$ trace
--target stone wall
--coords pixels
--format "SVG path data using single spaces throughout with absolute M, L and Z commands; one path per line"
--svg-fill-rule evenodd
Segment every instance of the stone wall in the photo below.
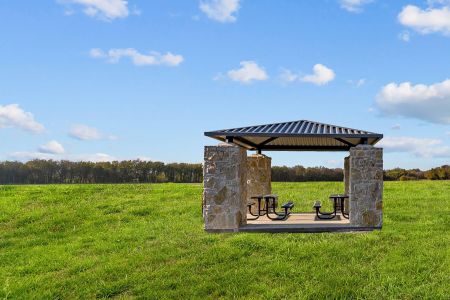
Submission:
M 236 231 L 240 225 L 246 224 L 247 180 L 247 175 L 246 171 L 247 165 L 247 157 L 245 149 L 229 144 L 224 143 L 217 146 L 205 146 L 203 171 L 204 175 L 203 206 L 203 216 L 205 224 L 205 230 L 210 231 Z
M 380 148 L 376 148 L 370 145 L 359 145 L 350 149 L 349 174 L 349 189 L 350 203 L 349 207 L 350 213 L 350 224 L 363 227 L 376 227 L 381 228 L 382 224 L 382 204 L 383 182 L 383 150 Z
M 247 196 L 248 202 L 252 201 L 250 197 L 258 195 L 264 195 L 271 194 L 271 158 L 265 155 L 259 154 L 255 154 L 247 157 Z M 257 202 L 254 203 L 256 204 L 252 206 L 252 212 L 257 213 Z M 262 207 L 264 207 L 264 202 L 263 200 Z

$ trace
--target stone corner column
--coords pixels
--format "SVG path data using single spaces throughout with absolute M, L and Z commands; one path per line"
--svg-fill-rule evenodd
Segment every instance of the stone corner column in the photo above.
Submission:
M 245 149 L 231 144 L 222 143 L 217 146 L 205 146 L 204 151 L 204 160 L 203 173 L 204 177 L 203 200 L 203 216 L 205 224 L 205 230 L 213 232 L 228 231 L 237 231 L 240 225 L 246 224 L 247 186 L 247 157 Z
M 265 155 L 261 154 L 254 154 L 247 157 L 247 202 L 251 201 L 250 197 L 258 195 L 264 195 L 271 194 L 271 158 Z M 252 208 L 252 212 L 257 213 L 257 205 L 256 201 Z M 261 204 L 263 207 L 265 203 L 264 201 Z
M 350 223 L 355 226 L 377 228 L 382 228 L 382 205 L 383 183 L 383 149 L 374 147 L 370 145 L 359 145 L 350 149 L 349 176 L 349 203 Z

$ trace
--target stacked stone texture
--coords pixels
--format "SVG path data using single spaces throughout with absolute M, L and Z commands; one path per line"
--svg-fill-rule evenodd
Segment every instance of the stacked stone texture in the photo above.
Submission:
M 206 146 L 204 154 L 204 169 L 203 214 L 206 230 L 211 230 L 236 231 L 240 225 L 246 224 L 247 177 L 246 174 L 247 162 L 246 149 L 228 144 L 221 144 L 218 146 Z
M 249 203 L 255 203 L 252 206 L 252 212 L 257 213 L 257 201 L 251 200 L 250 197 L 260 195 L 264 195 L 271 194 L 271 158 L 267 156 L 260 154 L 255 154 L 247 157 L 247 197 Z M 263 209 L 266 202 L 262 201 L 261 205 Z
M 376 148 L 370 145 L 359 145 L 350 149 L 349 191 L 350 199 L 350 224 L 363 227 L 377 227 L 381 228 L 382 224 L 382 204 L 383 182 L 383 150 L 380 148 Z

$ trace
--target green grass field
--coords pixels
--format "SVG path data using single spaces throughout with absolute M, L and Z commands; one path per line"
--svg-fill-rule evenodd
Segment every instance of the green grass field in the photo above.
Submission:
M 384 194 L 384 225 L 382 230 L 366 233 L 276 234 L 247 233 L 229 234 L 208 234 L 204 232 L 201 214 L 201 184 L 87 185 L 11 186 L 0 186 L 0 298 L 13 299 L 20 298 L 57 299 L 114 297 L 119 298 L 179 299 L 196 298 L 216 299 L 221 298 L 312 299 L 335 298 L 406 299 L 450 299 L 450 181 L 421 181 L 417 182 L 386 182 Z M 273 190 L 282 200 L 291 199 L 295 201 L 297 211 L 312 211 L 311 205 L 314 199 L 326 200 L 328 194 L 343 190 L 342 183 L 273 183 Z

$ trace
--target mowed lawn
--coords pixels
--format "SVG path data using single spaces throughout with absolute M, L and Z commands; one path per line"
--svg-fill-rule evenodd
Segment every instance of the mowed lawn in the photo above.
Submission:
M 384 193 L 384 225 L 382 230 L 366 233 L 276 234 L 260 233 L 208 234 L 203 231 L 201 208 L 202 184 L 67 185 L 29 186 L 0 186 L 0 298 L 58 299 L 113 297 L 117 298 L 180 299 L 202 298 L 291 299 L 357 298 L 380 299 L 450 299 L 450 181 L 421 181 L 417 182 L 386 182 Z M 322 183 L 273 183 L 273 190 L 283 200 L 294 200 L 297 211 L 312 211 L 312 201 L 318 199 L 325 203 L 329 194 L 343 191 L 342 183 L 326 182 Z

